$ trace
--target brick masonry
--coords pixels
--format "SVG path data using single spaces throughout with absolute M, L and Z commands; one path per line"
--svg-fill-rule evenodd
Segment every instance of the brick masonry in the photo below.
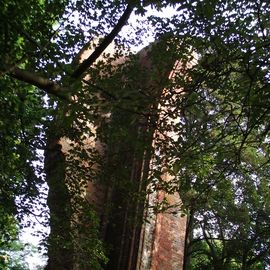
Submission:
M 154 214 L 150 209 L 147 210 L 146 215 L 147 222 L 145 222 L 142 228 L 141 235 L 140 250 L 136 270 L 179 270 L 183 269 L 183 262 L 186 222 L 186 218 L 181 216 L 181 212 L 177 209 L 171 208 L 170 212 L 166 212 Z M 167 195 L 163 192 L 159 192 L 148 197 L 148 200 L 153 203 L 158 200 L 162 200 L 166 196 L 167 201 L 172 205 L 178 204 L 180 200 L 178 194 Z M 171 213 L 175 211 L 175 213 Z

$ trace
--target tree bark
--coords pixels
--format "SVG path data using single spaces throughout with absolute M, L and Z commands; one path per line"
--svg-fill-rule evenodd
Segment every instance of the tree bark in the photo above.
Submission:
M 47 202 L 50 210 L 50 227 L 51 229 L 48 241 L 48 263 L 45 269 L 48 270 L 73 270 L 73 250 L 70 224 L 71 214 L 69 193 L 65 181 L 65 157 L 61 150 L 62 147 L 57 137 L 56 139 L 53 135 L 48 138 L 47 148 L 45 154 L 45 166 L 47 182 L 49 187 L 49 190 Z
M 187 218 L 187 223 L 185 237 L 184 255 L 183 262 L 183 270 L 187 270 L 190 264 L 190 253 L 189 255 L 190 249 L 190 245 L 192 241 L 192 230 L 194 219 L 194 211 L 195 210 L 191 209 L 188 217 Z

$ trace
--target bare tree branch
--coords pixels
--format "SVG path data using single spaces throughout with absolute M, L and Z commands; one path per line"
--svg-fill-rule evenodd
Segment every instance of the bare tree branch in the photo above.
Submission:
M 70 94 L 68 90 L 57 83 L 41 76 L 33 72 L 30 72 L 23 69 L 21 69 L 17 67 L 13 67 L 6 73 L 9 75 L 19 80 L 33 85 L 45 91 L 46 93 L 51 94 L 65 100 L 71 101 Z
M 75 70 L 71 76 L 76 79 L 80 77 L 95 61 L 104 51 L 107 47 L 113 40 L 121 30 L 124 25 L 125 25 L 131 14 L 133 9 L 130 5 L 128 5 L 125 11 L 120 18 L 118 22 L 112 30 L 104 39 L 100 44 L 89 57 L 82 62 Z

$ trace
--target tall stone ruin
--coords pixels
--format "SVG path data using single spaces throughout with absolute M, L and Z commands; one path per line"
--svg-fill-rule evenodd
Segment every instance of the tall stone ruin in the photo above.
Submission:
M 163 88 L 164 82 L 173 78 L 178 65 L 173 57 L 165 60 L 166 64 L 161 65 L 152 61 L 153 46 L 151 46 L 138 53 L 137 58 L 138 77 L 136 87 L 138 91 L 145 91 L 146 88 L 151 90 L 142 94 L 153 97 L 148 100 L 144 101 L 144 96 L 140 96 L 144 109 L 140 109 L 140 113 L 136 114 L 132 108 L 117 108 L 106 116 L 111 126 L 119 129 L 123 128 L 123 133 L 127 132 L 133 136 L 119 135 L 119 138 L 108 138 L 105 142 L 98 138 L 94 141 L 85 140 L 90 146 L 97 149 L 106 161 L 103 168 L 99 168 L 100 172 L 106 171 L 106 181 L 93 183 L 90 178 L 86 192 L 89 203 L 93 204 L 100 219 L 100 234 L 102 239 L 110 248 L 108 264 L 104 268 L 110 270 L 179 270 L 183 269 L 184 246 L 185 240 L 186 220 L 178 209 L 181 202 L 178 193 L 168 194 L 161 190 L 150 190 L 148 180 L 151 173 L 154 169 L 155 138 L 160 137 L 155 127 L 162 115 L 158 114 L 160 103 L 165 94 Z M 47 169 L 49 178 L 54 174 L 59 174 L 64 167 L 59 166 L 52 170 L 50 166 L 50 155 L 52 160 L 57 156 L 62 164 L 66 153 L 71 148 L 69 140 L 65 138 L 59 138 L 57 143 L 59 147 L 54 154 L 47 155 Z M 157 207 L 165 198 L 170 207 L 170 211 L 157 211 Z M 130 186 L 133 193 L 144 197 L 137 200 L 129 199 L 128 191 Z M 164 170 L 162 174 L 162 180 L 167 183 L 171 178 L 170 174 Z M 51 212 L 56 211 L 56 214 L 62 212 L 54 205 L 49 205 Z M 67 258 L 67 269 L 82 269 L 69 266 L 72 262 Z M 56 196 L 57 191 L 51 190 L 49 196 Z M 92 126 L 93 133 L 97 132 L 97 127 Z M 161 49 L 158 44 L 154 50 Z M 123 63 L 126 59 L 122 59 L 119 63 Z M 113 134 L 113 130 L 107 130 Z M 67 249 L 62 251 L 68 253 Z

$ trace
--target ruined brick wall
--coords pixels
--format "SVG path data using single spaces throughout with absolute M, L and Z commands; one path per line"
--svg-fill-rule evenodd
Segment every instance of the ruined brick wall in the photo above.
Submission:
M 148 208 L 145 209 L 144 219 L 146 220 L 143 225 L 141 230 L 140 243 L 136 270 L 182 270 L 183 268 L 184 251 L 185 243 L 186 221 L 186 217 L 182 215 L 181 207 L 182 203 L 178 193 L 168 194 L 164 191 L 156 191 L 148 195 L 147 200 Z M 155 207 L 164 201 L 165 200 L 169 207 L 166 211 L 157 212 L 157 207 Z M 164 173 L 162 177 L 162 181 L 170 181 L 173 177 L 168 173 Z
M 101 221 L 101 236 L 106 244 L 111 247 L 109 258 L 110 260 L 106 269 L 111 270 L 179 270 L 183 269 L 183 258 L 186 221 L 185 217 L 181 217 L 181 213 L 177 207 L 182 202 L 177 194 L 167 194 L 161 191 L 154 192 L 146 197 L 147 205 L 152 206 L 166 198 L 170 205 L 176 205 L 175 208 L 170 208 L 169 212 L 156 213 L 150 208 L 143 209 L 144 202 L 133 203 L 126 196 L 125 191 L 115 184 L 115 178 L 120 177 L 117 171 L 125 170 L 126 182 L 134 185 L 137 192 L 144 191 L 147 187 L 144 183 L 148 176 L 150 169 L 151 156 L 152 154 L 151 150 L 154 146 L 152 141 L 149 141 L 149 146 L 142 151 L 137 149 L 122 137 L 117 145 L 104 144 L 94 138 L 86 140 L 85 144 L 99 151 L 108 160 L 107 165 L 108 168 L 98 168 L 102 170 L 114 169 L 107 180 L 107 184 L 94 183 L 89 179 L 88 187 L 85 192 L 88 200 L 94 205 Z M 147 87 L 154 90 L 156 97 L 161 96 L 163 91 L 158 82 L 151 82 L 152 74 L 154 69 L 148 54 L 149 50 L 147 49 L 139 53 L 139 62 L 146 75 L 145 77 L 148 81 L 142 82 L 142 87 Z M 155 131 L 146 124 L 154 120 L 147 117 L 142 117 L 138 116 L 135 120 L 133 124 L 129 125 L 130 131 L 139 141 L 145 136 L 147 140 L 151 137 L 153 140 Z M 161 78 L 166 77 L 171 77 L 170 70 L 162 71 L 156 70 L 156 77 Z M 63 152 L 68 152 L 70 146 L 68 139 L 62 138 L 61 143 L 63 148 Z M 170 176 L 164 172 L 163 177 L 164 181 L 170 181 Z M 156 99 L 154 104 L 149 104 L 149 107 L 158 107 L 158 99 Z M 118 155 L 115 159 L 114 151 L 117 147 Z M 93 133 L 96 133 L 96 127 L 92 126 Z M 127 116 L 128 112 L 121 112 Z M 113 114 L 110 121 L 114 121 Z M 158 114 L 153 118 L 158 119 Z M 142 221 L 147 219 L 147 223 Z M 114 155 L 114 159 L 110 158 Z
M 168 194 L 164 191 L 156 191 L 149 195 L 148 196 L 146 201 L 149 208 L 145 210 L 145 214 L 144 218 L 146 219 L 142 227 L 140 239 L 140 244 L 136 270 L 182 270 L 184 262 L 185 238 L 186 226 L 187 220 L 186 216 L 182 216 L 181 208 L 182 203 L 178 193 Z M 182 72 L 194 66 L 196 57 L 194 57 L 194 61 L 184 64 L 180 61 L 176 61 L 169 75 L 169 80 L 174 80 L 175 76 L 179 75 L 184 76 L 186 80 L 190 79 Z M 177 124 L 178 119 L 169 118 L 166 112 L 172 108 L 163 105 L 159 119 L 166 118 L 166 121 Z M 164 212 L 155 213 L 154 209 L 156 205 L 164 200 L 165 199 L 169 206 L 168 210 Z M 168 182 L 174 178 L 165 170 L 162 176 L 162 181 Z M 183 89 L 174 89 L 174 95 L 169 95 L 172 100 L 178 95 L 183 93 Z M 172 132 L 166 132 L 166 136 L 176 141 L 178 139 L 176 134 Z M 165 137 L 157 132 L 155 135 L 166 143 Z M 161 99 L 166 99 L 167 93 L 165 89 L 162 94 Z M 152 145 L 155 150 L 155 138 Z
M 179 270 L 183 269 L 184 248 L 185 242 L 186 221 L 186 217 L 182 217 L 179 207 L 182 204 L 178 194 L 167 194 L 161 190 L 148 196 L 148 206 L 153 206 L 145 210 L 145 219 L 148 221 L 143 224 L 141 234 L 139 253 L 136 270 Z M 167 203 L 175 206 L 164 212 L 156 213 L 152 210 L 154 205 L 162 201 L 166 197 Z M 164 176 L 164 181 L 168 181 L 170 177 L 167 173 Z
M 99 207 L 102 221 L 102 234 L 106 243 L 112 246 L 109 263 L 106 269 L 111 270 L 183 270 L 183 263 L 186 222 L 186 218 L 181 216 L 181 212 L 179 208 L 181 201 L 178 194 L 167 194 L 161 191 L 155 192 L 148 196 L 146 205 L 152 206 L 156 203 L 160 202 L 166 197 L 167 202 L 171 205 L 176 205 L 168 211 L 159 213 L 153 213 L 152 207 L 143 210 L 142 203 L 135 204 L 126 200 L 124 192 L 117 187 L 113 186 L 113 179 L 117 174 L 112 177 L 112 186 L 107 188 L 96 186 L 90 183 L 88 189 L 89 199 L 99 205 L 103 203 L 105 208 Z M 115 170 L 120 169 L 127 168 L 127 182 L 137 185 L 137 191 L 148 188 L 142 185 L 143 181 L 147 178 L 150 170 L 151 154 L 149 150 L 142 152 L 139 157 L 136 149 L 130 147 L 130 142 L 119 141 L 119 146 L 121 149 L 128 150 L 129 154 L 120 151 L 118 159 L 115 166 Z M 139 53 L 139 61 L 146 74 L 146 78 L 156 77 L 150 72 L 156 72 L 161 79 L 165 76 L 171 79 L 173 72 L 167 71 L 153 71 L 153 67 L 148 52 L 150 51 L 147 49 Z M 155 130 L 149 128 L 144 124 L 152 120 L 138 117 L 134 125 L 130 125 L 130 132 L 138 135 L 138 137 L 151 135 L 153 139 Z M 158 82 L 146 81 L 144 87 L 156 89 L 156 95 L 162 95 L 163 91 L 160 87 Z M 164 181 L 170 181 L 171 177 L 168 173 L 164 173 L 163 178 Z M 114 205 L 114 209 L 110 210 L 106 209 L 106 205 Z M 107 145 L 109 154 L 115 147 L 110 149 L 110 145 Z M 153 142 L 149 141 L 149 145 L 155 146 Z M 162 116 L 156 115 L 156 121 Z M 140 128 L 143 121 L 144 129 Z M 108 167 L 111 161 L 112 160 L 108 160 Z M 157 102 L 154 106 L 159 106 Z M 148 221 L 143 223 L 143 219 Z

